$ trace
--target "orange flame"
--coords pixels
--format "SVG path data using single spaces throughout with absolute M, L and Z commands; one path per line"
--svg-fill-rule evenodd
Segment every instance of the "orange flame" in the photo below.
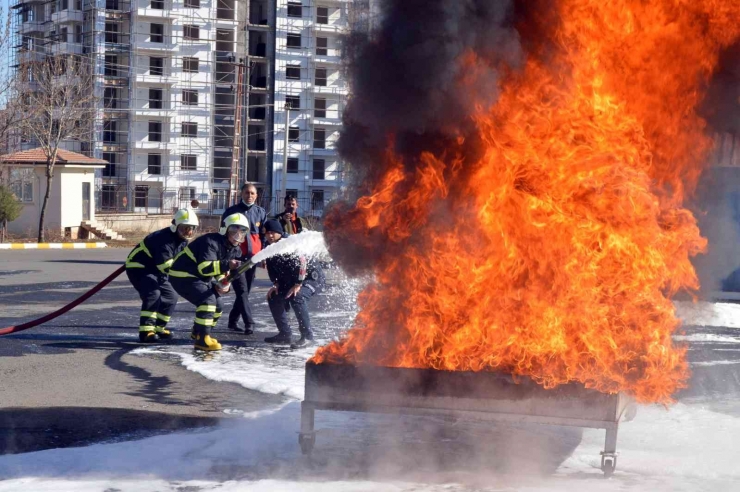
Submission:
M 642 402 L 667 402 L 689 377 L 683 349 L 672 346 L 671 335 L 679 325 L 670 297 L 681 289 L 698 289 L 698 282 L 689 258 L 707 247 L 690 212 L 682 207 L 685 194 L 694 189 L 712 145 L 696 109 L 722 49 L 740 37 L 740 2 L 727 0 L 559 0 L 555 18 L 541 19 L 538 27 L 556 48 L 530 57 L 524 69 L 501 82 L 499 102 L 472 115 L 480 142 L 458 145 L 482 145 L 477 162 L 461 164 L 461 149 L 449 149 L 447 156 L 420 155 L 414 168 L 388 152 L 383 179 L 351 209 L 327 216 L 327 236 L 335 243 L 375 254 L 374 280 L 360 295 L 356 325 L 342 340 L 317 350 L 314 361 L 474 371 L 493 370 L 530 377 L 548 389 L 574 380 L 604 392 L 626 391 Z M 468 52 L 460 61 L 472 70 L 484 62 Z

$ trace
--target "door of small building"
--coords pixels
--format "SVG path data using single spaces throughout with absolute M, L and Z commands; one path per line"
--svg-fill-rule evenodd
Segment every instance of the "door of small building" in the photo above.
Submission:
M 90 211 L 91 201 L 91 184 L 88 182 L 82 182 L 82 214 L 83 220 L 90 220 L 91 215 Z

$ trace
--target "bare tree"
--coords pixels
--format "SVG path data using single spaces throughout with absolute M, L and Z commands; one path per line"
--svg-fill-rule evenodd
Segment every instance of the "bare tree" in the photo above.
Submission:
M 61 144 L 66 141 L 87 139 L 92 131 L 97 100 L 94 94 L 94 71 L 86 58 L 75 56 L 49 56 L 42 61 L 20 64 L 17 80 L 19 103 L 21 118 L 18 125 L 24 137 L 34 141 L 43 152 L 46 159 L 46 190 L 39 219 L 38 242 L 44 242 L 44 221 L 54 175 L 54 169 Z

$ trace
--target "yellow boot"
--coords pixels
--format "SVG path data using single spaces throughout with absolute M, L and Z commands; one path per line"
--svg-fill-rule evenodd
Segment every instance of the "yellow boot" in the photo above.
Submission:
M 194 348 L 207 351 L 216 351 L 221 350 L 222 346 L 216 339 L 210 337 L 210 335 L 203 335 L 205 336 L 199 334 L 194 344 Z
M 173 338 L 172 332 L 163 327 L 155 327 L 155 332 L 157 336 L 160 340 L 169 340 Z

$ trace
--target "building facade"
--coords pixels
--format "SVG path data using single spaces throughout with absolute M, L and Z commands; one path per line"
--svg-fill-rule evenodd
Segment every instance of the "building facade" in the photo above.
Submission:
M 305 212 L 320 217 L 324 203 L 337 196 L 343 181 L 343 167 L 334 149 L 348 92 L 341 65 L 341 37 L 349 31 L 352 0 L 60 0 L 15 0 L 16 64 L 53 55 L 83 58 L 96 73 L 97 119 L 88 141 L 65 142 L 64 148 L 110 162 L 97 176 L 95 191 L 99 211 L 116 213 L 133 212 L 164 213 L 197 201 L 200 212 L 218 214 L 236 198 L 236 190 L 245 179 L 258 185 L 263 205 L 277 212 L 286 193 L 296 196 Z
M 286 194 L 296 196 L 302 208 L 310 214 L 320 216 L 325 203 L 338 195 L 343 181 L 343 167 L 335 149 L 348 93 L 348 85 L 343 76 L 341 52 L 341 40 L 350 28 L 348 1 L 309 0 L 299 1 L 277 0 L 275 72 L 275 104 L 274 133 L 278 138 L 274 140 L 272 188 L 282 197 Z

